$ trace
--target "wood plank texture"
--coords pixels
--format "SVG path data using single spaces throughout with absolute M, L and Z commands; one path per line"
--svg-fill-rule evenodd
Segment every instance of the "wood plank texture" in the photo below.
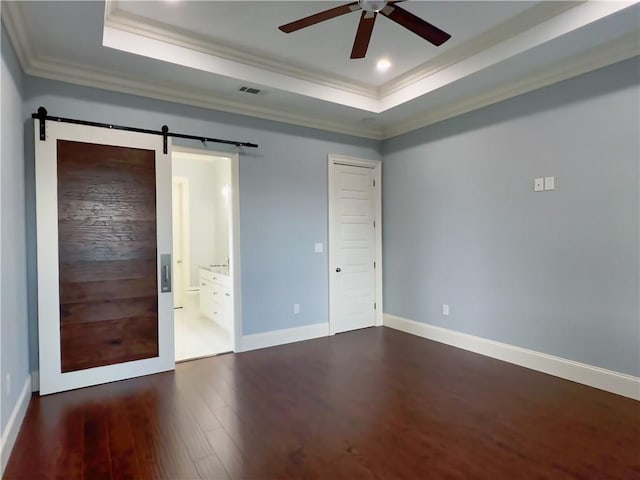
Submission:
M 284 346 L 181 363 L 170 372 L 42 397 L 33 396 L 4 476 L 5 480 L 46 478 L 177 479 L 482 479 L 493 480 L 532 479 L 640 479 L 640 404 L 633 400 L 386 328 L 377 327 Z
M 95 322 L 89 322 L 66 324 L 61 326 L 61 349 L 65 353 L 62 358 L 62 371 L 69 371 L 93 367 L 97 365 L 108 365 L 157 356 L 158 352 L 157 316 L 142 316 Z
M 62 373 L 158 356 L 157 259 L 155 184 L 155 159 L 153 151 L 59 140 L 57 146 L 59 262 L 61 355 Z M 106 429 L 106 418 L 103 414 L 93 422 L 91 429 Z M 108 476 L 103 466 L 97 465 L 90 475 L 97 477 Z
M 151 271 L 157 268 L 157 260 L 154 258 L 145 260 L 108 261 L 94 262 L 89 261 L 85 262 L 80 261 L 72 263 L 60 262 L 60 274 L 67 282 L 82 282 L 103 281 L 133 279 L 144 278 Z
M 157 317 L 157 295 L 149 297 L 140 297 L 129 299 L 106 300 L 102 301 L 95 301 L 84 303 L 73 303 L 61 305 L 61 326 L 66 324 L 75 323 L 84 323 L 144 316 L 153 316 Z

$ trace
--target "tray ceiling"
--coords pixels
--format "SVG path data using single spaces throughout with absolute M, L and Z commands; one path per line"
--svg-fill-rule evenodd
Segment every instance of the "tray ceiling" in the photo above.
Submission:
M 114 1 L 105 2 L 2 2 L 2 16 L 23 67 L 28 74 L 331 130 L 377 138 L 387 137 L 638 54 L 640 10 L 636 2 L 456 2 L 404 1 L 403 7 L 452 34 L 452 40 L 437 48 L 385 18 L 377 20 L 366 59 L 348 59 L 360 14 L 352 13 L 287 35 L 277 30 L 279 25 L 343 3 L 306 1 L 266 2 Z M 384 56 L 392 61 L 392 67 L 383 74 L 376 71 L 375 62 Z M 261 90 L 256 96 L 237 91 L 243 85 Z

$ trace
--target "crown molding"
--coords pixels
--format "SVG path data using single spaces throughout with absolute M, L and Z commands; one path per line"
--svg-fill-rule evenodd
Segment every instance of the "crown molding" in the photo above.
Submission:
M 272 56 L 259 55 L 227 45 L 216 43 L 209 37 L 138 16 L 129 12 L 124 11 L 118 7 L 118 0 L 106 0 L 104 26 L 149 38 L 206 54 L 271 72 L 285 75 L 298 79 L 378 100 L 377 89 L 336 75 L 327 75 L 322 72 L 290 63 Z
M 6 30 L 7 34 L 11 41 L 15 52 L 22 69 L 26 72 L 29 63 L 34 56 L 34 51 L 28 36 L 25 21 L 20 6 L 19 2 L 2 2 L 2 7 L 0 11 L 1 18 Z
M 505 21 L 486 32 L 470 39 L 454 48 L 395 78 L 378 88 L 378 99 L 393 94 L 418 82 L 436 73 L 484 51 L 491 47 L 514 37 L 523 32 L 586 2 L 584 1 L 566 1 L 562 2 L 542 2 Z
M 553 84 L 597 69 L 640 55 L 640 31 L 635 31 L 590 51 L 570 58 L 541 71 L 534 75 L 530 75 L 522 80 L 495 88 L 466 98 L 460 101 L 429 111 L 389 128 L 383 128 L 382 137 L 388 139 L 465 113 Z
M 30 63 L 30 68 L 24 72 L 29 75 L 79 85 L 160 100 L 268 120 L 372 139 L 381 139 L 381 130 L 376 127 L 351 123 L 341 123 L 331 119 L 302 115 L 288 111 L 256 106 L 212 96 L 210 92 L 198 90 L 186 90 L 183 86 L 155 83 L 151 83 L 146 79 L 117 75 L 105 70 L 90 69 L 83 65 L 60 61 L 59 59 L 41 57 Z

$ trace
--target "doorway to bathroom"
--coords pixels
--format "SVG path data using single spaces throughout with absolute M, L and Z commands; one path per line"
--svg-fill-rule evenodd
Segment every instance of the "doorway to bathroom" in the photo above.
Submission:
M 172 153 L 172 199 L 174 315 L 175 329 L 175 361 L 183 361 L 236 351 L 236 318 L 239 307 L 236 301 L 239 281 L 236 277 L 236 260 L 234 244 L 237 239 L 237 190 L 237 155 L 178 147 L 174 147 Z

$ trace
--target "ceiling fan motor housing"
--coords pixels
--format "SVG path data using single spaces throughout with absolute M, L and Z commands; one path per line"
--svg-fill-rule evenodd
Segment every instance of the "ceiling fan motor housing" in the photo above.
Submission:
M 387 1 L 375 0 L 359 0 L 359 5 L 362 10 L 369 12 L 378 12 L 384 8 L 387 4 Z

